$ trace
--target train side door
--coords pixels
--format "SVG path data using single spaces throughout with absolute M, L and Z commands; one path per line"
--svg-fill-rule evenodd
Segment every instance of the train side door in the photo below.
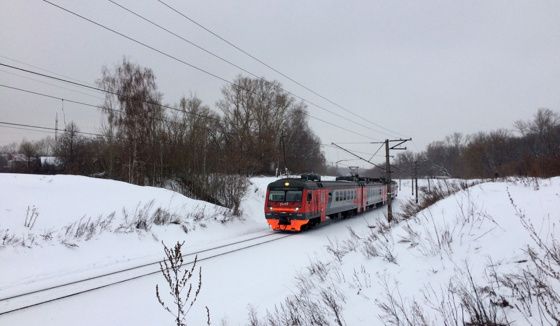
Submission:
M 321 222 L 324 222 L 326 219 L 326 215 L 329 198 L 329 191 L 327 190 L 322 190 L 320 193 L 320 214 Z

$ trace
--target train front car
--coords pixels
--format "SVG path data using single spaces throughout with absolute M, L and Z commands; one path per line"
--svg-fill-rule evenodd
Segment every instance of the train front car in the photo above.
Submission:
M 317 195 L 318 189 L 317 183 L 304 179 L 287 178 L 278 180 L 269 184 L 267 190 L 265 205 L 265 216 L 269 224 L 273 230 L 284 231 L 302 231 L 317 223 L 321 220 L 318 197 Z

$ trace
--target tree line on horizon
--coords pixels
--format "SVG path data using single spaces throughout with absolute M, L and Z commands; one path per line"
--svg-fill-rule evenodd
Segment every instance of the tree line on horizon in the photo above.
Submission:
M 394 177 L 411 178 L 416 172 L 419 177 L 450 177 L 470 179 L 475 178 L 491 178 L 511 176 L 550 177 L 560 175 L 560 114 L 547 108 L 540 108 L 530 121 L 515 121 L 513 130 L 500 129 L 489 132 L 481 132 L 471 135 L 464 135 L 460 133 L 454 133 L 443 140 L 430 143 L 425 150 L 418 153 L 407 151 L 397 155 L 394 162 Z
M 205 200 L 222 204 L 215 194 L 224 188 L 224 180 L 234 185 L 244 181 L 231 176 L 273 175 L 286 168 L 292 173 L 314 172 L 321 173 L 334 172 L 327 169 L 320 141 L 308 125 L 306 106 L 282 89 L 279 82 L 238 76 L 233 83 L 222 87 L 222 96 L 212 109 L 196 96 L 183 97 L 171 109 L 162 103 L 162 96 L 157 87 L 156 78 L 152 70 L 124 60 L 112 69 L 104 67 L 97 85 L 107 91 L 102 107 L 106 119 L 99 137 L 87 137 L 81 134 L 77 125 L 71 121 L 56 141 L 51 136 L 35 142 L 24 141 L 19 145 L 4 146 L 2 152 L 18 152 L 26 158 L 26 162 L 11 172 L 60 173 L 94 176 L 119 180 L 141 185 L 173 186 L 182 192 Z M 560 175 L 560 114 L 549 109 L 539 109 L 531 120 L 515 122 L 514 131 L 502 129 L 470 135 L 455 133 L 442 140 L 431 142 L 423 152 L 415 153 L 409 151 L 398 153 L 393 162 L 393 177 L 408 178 L 415 174 L 415 164 L 419 177 L 487 178 L 511 175 L 545 177 Z M 59 164 L 45 169 L 40 167 L 33 158 L 46 153 L 50 147 Z M 385 172 L 378 168 L 365 172 L 371 176 L 383 176 Z M 6 157 L 0 156 L 0 169 Z

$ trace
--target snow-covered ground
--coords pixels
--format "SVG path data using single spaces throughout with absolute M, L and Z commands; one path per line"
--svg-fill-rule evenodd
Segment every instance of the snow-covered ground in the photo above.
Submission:
M 429 305 L 439 301 L 450 285 L 464 282 L 467 269 L 477 284 L 486 285 L 489 266 L 500 275 L 517 271 L 530 263 L 526 254 L 527 245 L 536 246 L 523 223 L 523 217 L 533 225 L 545 241 L 557 240 L 560 205 L 560 178 L 535 181 L 482 183 L 444 199 L 410 219 L 387 229 L 383 226 L 385 208 L 379 209 L 260 246 L 200 262 L 202 270 L 202 291 L 188 318 L 190 324 L 197 325 L 206 323 L 205 305 L 209 308 L 213 324 L 247 325 L 251 309 L 262 323 L 267 316 L 280 319 L 287 302 L 304 298 L 315 303 L 329 324 L 337 324 L 335 310 L 339 309 L 341 323 L 348 325 L 379 324 L 392 321 L 382 305 L 397 297 L 407 310 L 417 304 L 436 325 L 441 318 Z M 266 186 L 273 178 L 253 178 L 241 207 L 244 215 L 240 218 L 231 218 L 222 208 L 163 189 L 136 186 L 120 182 L 73 176 L 44 176 L 0 174 L 0 262 L 0 299 L 19 293 L 116 270 L 163 258 L 161 241 L 169 244 L 184 240 L 188 252 L 270 232 L 262 213 Z M 174 325 L 173 318 L 162 309 L 155 297 L 155 284 L 163 285 L 162 275 L 150 276 L 21 311 L 0 316 L 0 325 L 154 325 Z M 397 212 L 411 195 L 409 181 L 402 181 L 402 188 L 394 207 Z M 524 325 L 523 314 L 505 308 L 510 318 Z M 0 314 L 10 307 L 10 302 L 0 302 Z M 154 224 L 154 215 L 168 223 Z M 329 301 L 336 302 L 335 309 L 329 308 Z M 136 227 L 144 221 L 147 227 Z

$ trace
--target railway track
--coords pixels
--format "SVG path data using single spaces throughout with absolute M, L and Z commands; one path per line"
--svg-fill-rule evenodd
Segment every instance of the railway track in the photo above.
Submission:
M 93 276 L 59 284 L 30 291 L 19 293 L 0 298 L 0 316 L 6 315 L 38 306 L 80 295 L 112 286 L 132 281 L 141 278 L 160 273 L 160 269 L 159 265 L 162 260 L 158 260 Z M 257 236 L 213 247 L 186 253 L 183 256 L 184 258 L 193 257 L 186 260 L 183 265 L 191 265 L 194 261 L 194 257 L 197 256 L 197 261 L 200 262 L 229 254 L 283 239 L 295 235 L 293 234 L 271 233 Z

